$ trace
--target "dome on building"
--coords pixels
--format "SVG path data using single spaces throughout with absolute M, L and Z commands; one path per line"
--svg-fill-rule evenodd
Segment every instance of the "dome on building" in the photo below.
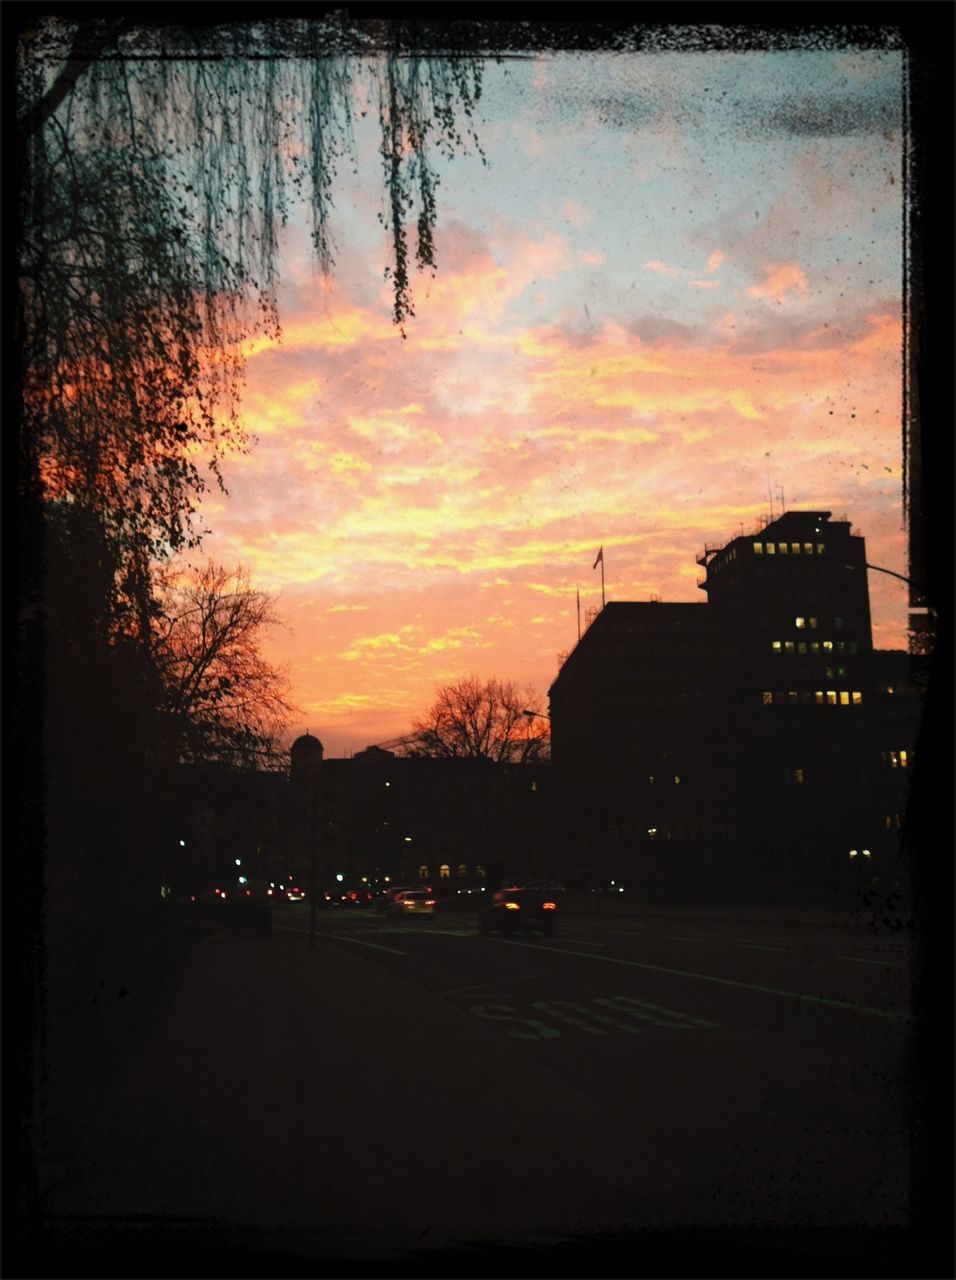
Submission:
M 313 735 L 307 733 L 294 740 L 290 750 L 290 755 L 293 775 L 308 773 L 318 765 L 323 759 L 324 749 L 322 743 Z

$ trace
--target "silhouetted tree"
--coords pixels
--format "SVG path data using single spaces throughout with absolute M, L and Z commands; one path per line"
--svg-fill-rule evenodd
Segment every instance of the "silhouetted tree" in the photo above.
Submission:
M 169 584 L 155 629 L 154 654 L 162 689 L 162 706 L 175 742 L 176 758 L 182 762 L 219 761 L 246 768 L 277 763 L 282 756 L 278 741 L 294 710 L 288 699 L 288 682 L 283 672 L 266 661 L 260 648 L 266 631 L 279 623 L 271 595 L 251 588 L 247 569 L 230 570 L 209 561 L 199 568 L 189 568 Z
M 549 742 L 546 720 L 525 714 L 536 695 L 530 687 L 521 693 L 513 683 L 492 678 L 484 682 L 475 676 L 468 676 L 440 689 L 435 702 L 423 718 L 414 722 L 412 728 L 413 740 L 405 747 L 408 755 L 459 758 L 484 758 L 496 763 L 521 763 L 542 758 Z

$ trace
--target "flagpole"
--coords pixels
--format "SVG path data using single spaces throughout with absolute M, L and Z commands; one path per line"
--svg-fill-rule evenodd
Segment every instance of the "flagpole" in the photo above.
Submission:
M 602 610 L 605 606 L 605 578 L 604 565 L 603 548 L 602 546 L 601 565 L 602 602 Z
M 578 587 L 577 592 L 577 629 L 578 643 L 580 643 L 581 637 L 581 622 L 580 599 L 580 590 Z

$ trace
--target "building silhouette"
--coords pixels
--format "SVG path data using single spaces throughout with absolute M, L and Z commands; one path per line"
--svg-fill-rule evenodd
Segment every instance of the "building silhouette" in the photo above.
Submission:
M 564 865 L 582 869 L 594 883 L 619 886 L 648 903 L 708 905 L 851 906 L 867 888 L 904 879 L 899 842 L 919 716 L 919 699 L 911 683 L 908 654 L 873 651 L 864 540 L 827 512 L 790 511 L 753 533 L 701 551 L 703 603 L 608 603 L 564 662 L 549 692 L 555 792 L 564 806 L 557 827 L 567 833 Z

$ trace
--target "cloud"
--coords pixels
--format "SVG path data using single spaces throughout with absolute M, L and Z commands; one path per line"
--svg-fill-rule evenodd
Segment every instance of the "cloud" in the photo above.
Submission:
M 746 291 L 749 297 L 768 299 L 780 303 L 790 291 L 805 295 L 808 291 L 808 285 L 805 273 L 796 263 L 789 262 L 764 266 L 764 279 L 762 283 L 748 287 Z

